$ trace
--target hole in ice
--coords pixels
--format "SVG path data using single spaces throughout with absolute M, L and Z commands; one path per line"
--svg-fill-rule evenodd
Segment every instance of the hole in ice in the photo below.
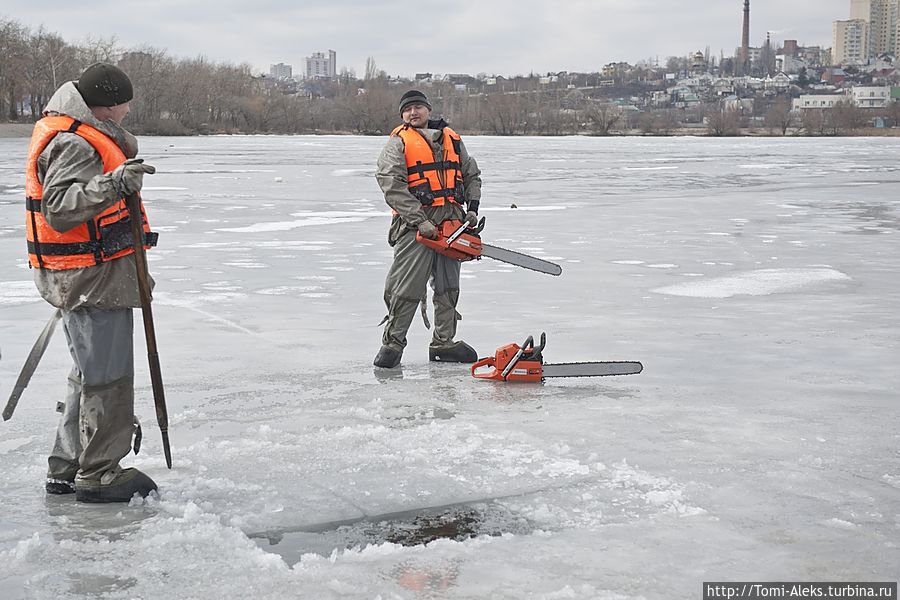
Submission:
M 355 520 L 248 534 L 262 549 L 280 555 L 290 564 L 296 563 L 303 554 L 312 553 L 328 556 L 334 551 L 388 542 L 405 546 L 423 545 L 441 539 L 461 541 L 484 535 L 499 536 L 507 533 L 522 535 L 531 533 L 535 529 L 528 520 L 496 502 L 486 503 L 462 504 L 381 515 Z

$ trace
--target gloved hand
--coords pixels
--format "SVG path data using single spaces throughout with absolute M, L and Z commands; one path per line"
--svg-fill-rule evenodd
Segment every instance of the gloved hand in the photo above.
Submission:
M 476 227 L 478 219 L 477 214 L 473 211 L 467 211 L 463 220 L 467 223 L 468 227 L 472 228 Z
M 155 167 L 143 163 L 143 159 L 128 159 L 109 174 L 122 197 L 128 196 L 140 191 L 144 174 L 151 174 L 155 173 Z
M 437 229 L 435 225 L 429 220 L 425 220 L 418 225 L 418 232 L 424 237 L 428 239 L 438 239 Z

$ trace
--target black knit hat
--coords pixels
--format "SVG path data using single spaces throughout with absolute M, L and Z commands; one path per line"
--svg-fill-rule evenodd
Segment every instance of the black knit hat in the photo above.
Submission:
M 427 106 L 430 111 L 432 107 L 423 93 L 417 90 L 410 90 L 403 94 L 400 100 L 399 107 L 399 111 L 401 115 L 406 107 L 411 104 L 420 103 Z
M 133 89 L 131 81 L 123 71 L 114 65 L 103 63 L 94 63 L 85 69 L 76 83 L 77 88 L 88 106 L 103 106 L 108 107 L 129 102 L 133 97 Z

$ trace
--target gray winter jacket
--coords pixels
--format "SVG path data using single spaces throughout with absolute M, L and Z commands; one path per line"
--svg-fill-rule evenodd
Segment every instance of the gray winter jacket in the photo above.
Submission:
M 49 226 L 61 232 L 67 231 L 97 215 L 119 199 L 117 189 L 110 176 L 103 173 L 103 164 L 100 156 L 86 140 L 73 133 L 62 132 L 55 136 L 38 158 L 38 176 L 43 186 L 42 213 Z M 61 270 L 35 269 L 34 280 L 41 295 L 50 305 L 68 310 L 90 307 L 108 310 L 140 307 L 140 301 L 134 257 L 130 255 L 125 257 L 84 268 Z M 99 130 L 115 141 L 129 159 L 135 157 L 138 150 L 137 139 L 114 121 L 97 121 L 72 81 L 62 85 L 51 98 L 44 111 L 45 116 L 69 116 Z
M 408 230 L 415 230 L 424 220 L 431 220 L 435 225 L 450 219 L 461 219 L 464 211 L 458 204 L 450 203 L 439 206 L 425 206 L 409 191 L 407 168 L 405 154 L 405 145 L 401 136 L 390 136 L 378 159 L 377 165 L 376 178 L 384 194 L 386 203 L 397 212 L 392 220 L 389 235 L 389 242 L 392 246 L 398 237 Z M 476 213 L 480 202 L 482 185 L 481 172 L 476 162 L 468 153 L 464 143 L 461 143 L 459 153 L 467 206 Z M 424 128 L 419 130 L 431 144 L 436 163 L 443 160 L 443 148 L 442 143 L 443 131 L 439 129 Z M 442 124 L 431 121 L 429 125 Z

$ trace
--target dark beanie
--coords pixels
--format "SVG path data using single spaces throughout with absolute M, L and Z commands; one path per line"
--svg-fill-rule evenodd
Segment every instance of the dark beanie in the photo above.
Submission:
M 94 63 L 85 69 L 76 83 L 77 88 L 88 106 L 101 106 L 108 107 L 129 102 L 133 97 L 133 88 L 129 77 L 120 69 L 113 65 L 105 63 Z
M 426 97 L 422 92 L 415 90 L 408 91 L 401 97 L 399 105 L 399 111 L 401 115 L 406 107 L 411 104 L 418 103 L 424 104 L 429 110 L 433 109 L 431 105 L 428 101 Z

